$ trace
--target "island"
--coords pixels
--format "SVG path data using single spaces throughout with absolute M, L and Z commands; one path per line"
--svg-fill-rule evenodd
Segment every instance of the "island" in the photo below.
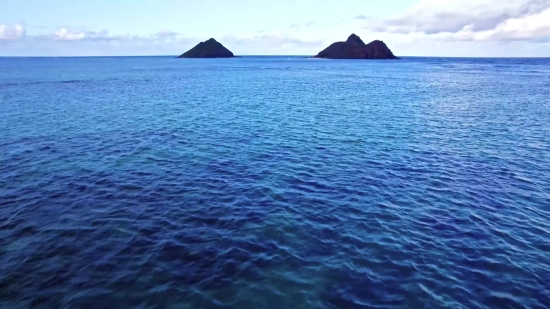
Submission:
M 387 46 L 383 41 L 376 40 L 368 44 L 364 43 L 359 36 L 353 34 L 344 42 L 337 42 L 332 44 L 313 58 L 338 59 L 398 59 Z
M 191 49 L 177 58 L 235 58 L 234 54 L 220 43 L 213 38 L 208 40 L 200 43 Z

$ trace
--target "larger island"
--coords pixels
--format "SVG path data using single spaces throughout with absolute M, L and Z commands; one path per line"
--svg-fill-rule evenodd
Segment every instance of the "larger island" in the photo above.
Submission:
M 315 58 L 336 59 L 398 59 L 387 46 L 383 41 L 376 40 L 368 44 L 364 43 L 359 36 L 352 34 L 346 41 L 333 43 L 328 47 L 315 56 Z

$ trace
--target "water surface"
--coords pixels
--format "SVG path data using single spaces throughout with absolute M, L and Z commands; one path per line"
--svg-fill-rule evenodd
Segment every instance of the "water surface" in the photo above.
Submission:
M 550 59 L 471 59 L 409 58 L 399 61 L 338 61 L 285 57 L 198 60 L 163 57 L 105 58 L 2 58 L 0 66 L 0 308 L 401 308 L 550 308 Z

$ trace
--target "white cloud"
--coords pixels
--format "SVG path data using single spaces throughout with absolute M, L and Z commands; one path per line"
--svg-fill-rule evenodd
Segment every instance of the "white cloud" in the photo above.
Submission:
M 310 21 L 303 23 L 294 23 L 290 25 L 291 28 L 297 30 L 299 30 L 310 27 L 316 24 L 314 23 L 316 22 Z
M 240 37 L 231 35 L 223 37 L 222 40 L 230 44 L 241 45 L 260 45 L 266 47 L 275 47 L 292 46 L 297 47 L 320 46 L 322 45 L 324 40 L 320 40 L 312 39 L 307 40 L 301 39 L 297 37 L 293 37 L 282 33 L 261 33 L 257 35 Z
M 368 20 L 366 27 L 375 31 L 401 34 L 420 33 L 450 41 L 529 41 L 538 42 L 550 40 L 550 0 L 452 0 L 421 0 L 403 15 L 397 18 L 378 21 Z
M 53 33 L 39 35 L 36 37 L 44 40 L 73 42 L 82 41 L 109 42 L 119 43 L 124 42 L 157 42 L 170 41 L 185 40 L 185 38 L 175 31 L 167 30 L 160 31 L 149 35 L 134 35 L 130 34 L 118 35 L 111 34 L 108 30 L 95 31 L 75 30 L 64 28 L 62 28 Z
M 511 18 L 499 24 L 493 29 L 482 31 L 474 31 L 471 27 L 467 26 L 460 31 L 454 34 L 450 37 L 451 39 L 471 41 L 527 41 L 544 42 L 550 40 L 550 8 L 540 13 L 519 18 Z
M 181 35 L 177 32 L 170 30 L 163 30 L 158 32 L 152 35 L 159 38 L 172 38 L 180 36 Z
M 0 24 L 0 41 L 4 40 L 5 41 L 15 41 L 23 39 L 25 36 L 26 32 L 23 26 L 19 24 L 12 25 Z
M 61 28 L 61 29 L 51 36 L 51 38 L 55 40 L 68 41 L 82 40 L 96 35 L 94 33 L 79 31 L 72 31 L 68 30 L 65 28 Z

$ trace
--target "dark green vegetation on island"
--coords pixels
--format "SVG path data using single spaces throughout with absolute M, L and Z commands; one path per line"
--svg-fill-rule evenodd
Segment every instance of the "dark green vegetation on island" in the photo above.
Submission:
M 231 58 L 235 57 L 234 54 L 220 43 L 215 40 L 216 39 L 210 38 L 212 39 L 200 43 L 177 58 Z
M 344 42 L 335 42 L 315 56 L 315 58 L 336 59 L 398 59 L 387 46 L 383 41 L 376 40 L 368 44 L 365 44 L 358 35 L 353 34 Z

